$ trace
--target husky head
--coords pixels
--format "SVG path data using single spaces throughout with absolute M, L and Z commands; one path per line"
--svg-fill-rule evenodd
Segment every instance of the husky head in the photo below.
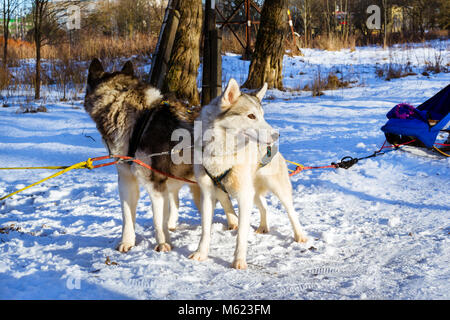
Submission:
M 112 72 L 106 72 L 98 59 L 94 59 L 90 64 L 87 82 L 85 101 L 85 110 L 92 115 L 93 109 L 106 111 L 112 103 L 118 105 L 125 101 L 129 105 L 138 110 L 152 105 L 157 100 L 162 98 L 160 91 L 140 81 L 134 74 L 133 65 L 131 61 L 126 62 L 120 71 Z
M 247 137 L 254 142 L 256 142 L 260 145 L 272 145 L 278 140 L 279 136 L 278 132 L 268 124 L 264 118 L 264 113 L 261 102 L 265 95 L 267 90 L 267 83 L 255 94 L 242 93 L 236 80 L 230 79 L 228 84 L 224 92 L 219 98 L 218 105 L 220 112 L 215 121 L 214 125 L 221 127 L 233 135 L 237 136 L 242 135 Z
M 127 61 L 124 65 L 121 71 L 114 72 L 110 73 L 109 72 L 105 72 L 102 63 L 96 58 L 92 60 L 89 69 L 87 84 L 87 94 L 88 94 L 94 91 L 96 87 L 103 83 L 120 75 L 131 78 L 134 78 L 134 70 L 133 65 L 131 61 Z

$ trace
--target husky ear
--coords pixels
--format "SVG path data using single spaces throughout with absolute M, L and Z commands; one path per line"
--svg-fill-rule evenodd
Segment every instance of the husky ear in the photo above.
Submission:
M 103 67 L 99 59 L 96 58 L 92 60 L 92 61 L 89 68 L 88 83 L 91 84 L 95 81 L 97 80 L 103 75 L 104 71 Z
M 229 81 L 227 86 L 222 96 L 222 105 L 225 106 L 230 106 L 236 102 L 241 94 L 239 86 L 236 80 L 232 78 Z
M 121 71 L 121 73 L 131 76 L 134 76 L 134 69 L 133 65 L 131 61 L 127 61 L 123 67 Z
M 267 91 L 268 87 L 267 81 L 262 88 L 256 95 L 256 96 L 260 102 L 261 101 L 262 101 Z

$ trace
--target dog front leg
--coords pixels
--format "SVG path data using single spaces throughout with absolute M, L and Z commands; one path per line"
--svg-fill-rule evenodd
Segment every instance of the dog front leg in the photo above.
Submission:
M 296 242 L 303 243 L 307 242 L 308 240 L 306 236 L 303 232 L 298 219 L 298 215 L 297 215 L 293 206 L 292 197 L 290 194 L 280 194 L 279 197 L 283 205 L 286 209 L 288 216 L 289 219 L 294 231 L 294 239 Z
M 215 200 L 214 190 L 209 188 L 206 191 L 202 189 L 201 199 L 201 203 L 202 229 L 201 239 L 197 251 L 190 255 L 189 258 L 195 260 L 199 261 L 203 261 L 207 259 L 211 240 L 211 232 L 212 220 L 216 198 Z
M 119 193 L 122 211 L 123 222 L 122 231 L 122 238 L 117 248 L 118 251 L 123 252 L 128 252 L 135 244 L 135 232 L 136 210 L 139 197 L 139 184 L 136 178 L 131 172 L 129 168 L 125 168 L 121 166 L 118 166 L 118 175 Z
M 294 234 L 294 239 L 296 242 L 303 243 L 307 242 L 307 237 L 303 232 L 299 222 L 298 216 L 294 208 L 293 203 L 292 188 L 287 169 L 285 162 L 281 162 L 279 172 L 278 179 L 274 179 L 266 180 L 270 190 L 279 199 L 286 210 L 291 224 L 293 228 Z
M 236 269 L 247 269 L 247 264 L 246 260 L 248 240 L 247 241 L 250 225 L 250 215 L 253 204 L 254 195 L 254 191 L 249 188 L 247 192 L 239 194 L 237 198 L 239 207 L 239 223 L 238 230 L 236 247 L 232 267 Z

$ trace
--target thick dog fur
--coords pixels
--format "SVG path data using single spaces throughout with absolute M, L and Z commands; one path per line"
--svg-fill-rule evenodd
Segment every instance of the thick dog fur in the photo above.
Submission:
M 273 144 L 279 137 L 265 120 L 263 110 L 260 103 L 267 89 L 266 85 L 254 96 L 242 94 L 236 81 L 231 79 L 223 95 L 215 99 L 208 105 L 203 107 L 200 117 L 202 124 L 203 130 L 212 132 L 212 139 L 205 138 L 206 142 L 196 140 L 196 147 L 203 147 L 203 164 L 194 164 L 195 175 L 201 191 L 202 234 L 198 249 L 189 258 L 201 261 L 207 259 L 211 237 L 211 224 L 215 200 L 219 191 L 208 174 L 217 176 L 229 169 L 232 169 L 221 182 L 224 187 L 238 201 L 239 213 L 237 242 L 232 267 L 239 269 L 246 269 L 247 238 L 250 225 L 249 217 L 254 202 L 261 212 L 261 223 L 257 233 L 265 233 L 269 231 L 267 224 L 265 194 L 269 191 L 275 194 L 280 200 L 286 209 L 294 231 L 294 239 L 298 242 L 303 242 L 307 240 L 302 231 L 293 206 L 292 189 L 285 161 L 281 154 L 277 153 L 269 164 L 261 168 L 259 161 L 269 144 Z M 239 149 L 227 135 L 225 130 L 233 136 L 244 135 L 254 138 L 243 148 Z M 257 136 L 253 133 L 247 133 L 249 129 L 269 132 L 264 136 Z M 259 157 L 254 157 L 254 149 Z
M 121 71 L 112 73 L 105 72 L 102 65 L 98 59 L 94 59 L 90 66 L 84 107 L 95 123 L 111 155 L 127 155 L 131 137 L 137 121 L 147 110 L 153 110 L 135 154 L 137 158 L 158 170 L 179 177 L 191 180 L 195 180 L 192 164 L 173 164 L 170 155 L 151 157 L 151 154 L 170 151 L 178 143 L 171 140 L 172 131 L 182 128 L 191 131 L 197 112 L 187 112 L 186 106 L 179 102 L 171 100 L 167 103 L 162 103 L 164 98 L 158 90 L 134 78 L 132 62 L 127 62 Z M 168 177 L 134 164 L 120 163 L 117 165 L 119 190 L 123 219 L 122 239 L 116 249 L 122 252 L 128 252 L 135 244 L 135 230 L 136 208 L 139 197 L 139 184 L 143 185 L 151 196 L 157 245 L 154 250 L 161 251 L 171 251 L 169 229 L 174 229 L 178 213 L 178 191 L 186 183 Z M 218 196 L 227 215 L 230 229 L 236 228 L 237 220 L 228 196 L 224 192 Z M 195 203 L 199 206 L 200 191 L 197 185 L 190 185 Z

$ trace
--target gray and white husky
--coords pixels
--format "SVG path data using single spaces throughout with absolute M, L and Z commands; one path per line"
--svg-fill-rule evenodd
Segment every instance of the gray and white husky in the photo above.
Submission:
M 84 107 L 95 123 L 110 154 L 125 156 L 129 155 L 131 146 L 134 145 L 133 156 L 159 171 L 178 177 L 191 180 L 195 179 L 192 163 L 175 164 L 167 152 L 173 149 L 178 142 L 171 140 L 172 134 L 176 129 L 184 129 L 192 133 L 194 119 L 199 113 L 188 109 L 179 101 L 164 99 L 159 90 L 141 82 L 135 77 L 132 63 L 128 61 L 120 72 L 106 73 L 99 59 L 94 59 L 90 64 Z M 185 182 L 170 178 L 165 175 L 147 169 L 130 162 L 117 164 L 119 193 L 123 217 L 122 239 L 116 248 L 121 252 L 128 252 L 135 244 L 135 232 L 136 210 L 139 197 L 139 184 L 143 185 L 150 194 L 157 243 L 155 251 L 170 251 L 172 247 L 170 243 L 169 229 L 174 228 L 178 212 L 178 192 Z M 229 228 L 234 229 L 237 224 L 237 218 L 227 194 L 218 192 L 217 197 L 226 211 Z M 196 184 L 190 184 L 195 204 L 199 207 L 200 190 Z M 136 130 L 140 131 L 139 140 L 134 139 Z M 136 125 L 146 119 L 143 125 Z M 152 156 L 159 153 L 167 153 L 157 156 Z
M 237 199 L 239 211 L 237 242 L 232 267 L 239 269 L 246 269 L 247 238 L 250 225 L 250 215 L 254 202 L 257 206 L 261 215 L 261 221 L 257 233 L 268 233 L 266 214 L 267 208 L 264 196 L 269 190 L 279 198 L 286 210 L 294 231 L 294 239 L 298 242 L 306 242 L 307 240 L 301 229 L 296 213 L 293 206 L 292 189 L 285 160 L 280 153 L 273 154 L 271 161 L 265 165 L 260 162 L 270 146 L 275 143 L 279 136 L 277 132 L 265 121 L 261 102 L 267 90 L 267 84 L 255 95 L 242 93 L 236 81 L 231 79 L 222 95 L 213 100 L 209 105 L 203 107 L 200 113 L 204 137 L 195 141 L 196 149 L 202 151 L 202 162 L 194 164 L 194 172 L 201 191 L 202 236 L 197 250 L 189 258 L 200 261 L 207 259 L 211 240 L 211 226 L 214 207 L 217 196 L 224 190 Z M 239 136 L 244 138 L 244 144 L 237 141 Z

